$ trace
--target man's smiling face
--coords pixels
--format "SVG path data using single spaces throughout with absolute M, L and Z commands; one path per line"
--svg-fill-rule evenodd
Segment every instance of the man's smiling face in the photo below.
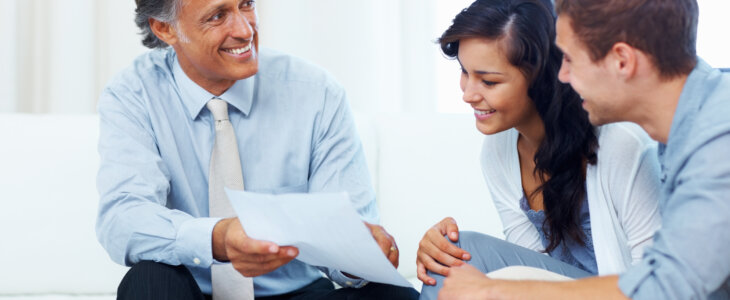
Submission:
M 258 55 L 257 14 L 254 1 L 246 0 L 180 0 L 182 4 L 176 26 L 176 40 L 172 45 L 176 52 L 181 65 L 191 79 L 208 90 L 224 87 L 224 90 L 238 80 L 250 77 L 256 74 L 258 70 Z
M 608 61 L 604 59 L 595 62 L 591 59 L 587 48 L 582 43 L 573 31 L 570 18 L 562 15 L 558 17 L 556 25 L 557 36 L 556 41 L 557 46 L 561 49 L 564 55 L 559 75 L 560 82 L 569 83 L 576 92 L 580 94 L 583 99 L 583 107 L 589 114 L 590 122 L 595 125 L 600 125 L 621 120 L 625 104 L 617 84 L 617 80 L 606 66 Z

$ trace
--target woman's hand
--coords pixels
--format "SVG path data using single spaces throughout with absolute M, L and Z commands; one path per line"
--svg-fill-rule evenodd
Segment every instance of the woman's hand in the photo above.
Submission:
M 443 286 L 438 295 L 439 300 L 481 299 L 493 299 L 490 294 L 494 294 L 491 288 L 495 286 L 494 281 L 485 276 L 486 275 L 470 265 L 466 264 L 465 265 L 453 268 L 451 273 L 444 281 Z
M 436 285 L 436 280 L 426 275 L 428 270 L 444 276 L 448 275 L 450 267 L 457 266 L 464 264 L 463 260 L 467 260 L 471 259 L 470 254 L 466 251 L 455 246 L 444 237 L 446 234 L 452 242 L 458 241 L 459 230 L 456 222 L 452 217 L 447 217 L 427 231 L 419 244 L 419 248 L 417 254 L 417 275 L 419 280 L 428 285 Z

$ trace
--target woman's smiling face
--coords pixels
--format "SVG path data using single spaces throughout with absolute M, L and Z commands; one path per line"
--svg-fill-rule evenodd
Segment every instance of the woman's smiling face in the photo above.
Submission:
M 529 83 L 521 71 L 510 63 L 503 49 L 502 41 L 495 41 L 483 38 L 467 38 L 459 41 L 458 60 L 462 68 L 460 84 L 463 92 L 463 100 L 473 107 L 478 130 L 485 134 L 493 134 L 528 123 L 536 117 L 540 118 L 533 102 L 528 95 Z

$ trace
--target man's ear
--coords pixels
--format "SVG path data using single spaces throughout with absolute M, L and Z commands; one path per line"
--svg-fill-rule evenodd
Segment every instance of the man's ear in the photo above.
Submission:
M 175 44 L 178 40 L 176 32 L 173 26 L 167 22 L 163 22 L 153 18 L 150 18 L 149 21 L 150 27 L 153 33 L 161 40 L 169 45 Z
M 638 64 L 637 49 L 623 42 L 619 42 L 614 45 L 610 51 L 610 55 L 612 59 L 610 67 L 622 78 L 627 79 L 633 77 L 638 69 Z

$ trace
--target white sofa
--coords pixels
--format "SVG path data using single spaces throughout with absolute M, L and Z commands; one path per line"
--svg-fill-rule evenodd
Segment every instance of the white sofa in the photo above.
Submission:
M 48 115 L 0 114 L 0 184 L 3 195 L 3 208 L 0 212 L 0 229 L 3 242 L 0 248 L 0 299 L 114 299 L 116 288 L 127 268 L 112 262 L 95 238 L 94 225 L 98 201 L 95 183 L 98 160 L 96 149 L 98 134 L 98 117 L 94 115 Z M 396 239 L 401 251 L 399 271 L 420 288 L 415 276 L 415 254 L 418 242 L 427 229 L 445 216 L 453 216 L 458 220 L 462 229 L 474 230 L 502 237 L 501 224 L 484 185 L 479 165 L 479 155 L 482 137 L 475 128 L 473 117 L 469 115 L 420 114 L 390 114 L 374 116 L 355 115 L 377 195 L 382 223 Z

